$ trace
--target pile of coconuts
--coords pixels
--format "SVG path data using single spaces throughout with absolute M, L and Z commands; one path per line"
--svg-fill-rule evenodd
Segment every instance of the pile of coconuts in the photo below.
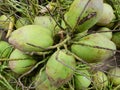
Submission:
M 119 33 L 120 25 L 120 14 L 119 16 L 120 9 L 118 5 L 115 5 L 115 3 L 119 3 L 115 0 L 54 0 L 35 0 L 0 0 L 0 11 L 0 89 L 3 90 L 120 90 L 120 61 L 120 31 Z

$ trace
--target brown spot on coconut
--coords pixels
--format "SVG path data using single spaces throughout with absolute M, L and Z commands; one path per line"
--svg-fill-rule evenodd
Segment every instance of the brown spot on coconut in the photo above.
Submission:
M 76 29 L 76 32 L 82 32 L 89 29 L 90 28 L 97 23 L 101 16 L 101 14 L 103 10 L 103 0 L 74 0 L 70 7 L 68 12 L 66 12 L 64 17 L 66 22 L 72 29 Z

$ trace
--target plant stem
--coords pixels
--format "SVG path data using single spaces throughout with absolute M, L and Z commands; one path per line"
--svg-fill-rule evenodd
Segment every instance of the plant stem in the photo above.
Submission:
M 6 84 L 7 85 L 3 84 L 10 90 L 15 90 L 13 88 L 8 82 L 1 74 L 0 77 Z

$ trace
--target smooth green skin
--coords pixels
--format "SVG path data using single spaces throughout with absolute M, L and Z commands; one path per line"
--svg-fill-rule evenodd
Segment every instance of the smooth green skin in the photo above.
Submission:
M 85 9 L 85 11 L 84 8 L 86 4 L 87 4 L 89 0 L 74 0 L 70 7 L 69 11 L 67 12 L 66 13 L 64 17 L 65 17 L 65 20 L 70 27 L 71 25 L 71 28 L 75 28 L 77 27 L 76 32 L 82 32 L 89 29 L 90 28 L 97 23 L 98 20 L 100 19 L 102 11 L 103 11 L 103 0 L 91 0 Z M 95 12 L 96 12 L 96 16 L 93 17 L 86 21 L 81 24 L 76 23 L 78 22 L 78 20 L 80 16 L 80 21 L 84 19 L 84 18 L 94 12 Z M 84 10 L 84 12 L 82 11 Z M 77 26 L 75 25 L 77 24 Z
M 94 74 L 93 75 L 93 83 L 96 89 L 97 88 L 99 90 L 107 90 L 105 89 L 108 85 L 108 79 L 105 73 L 100 71 L 98 71 Z
M 22 74 L 28 71 L 36 64 L 36 60 L 35 60 L 30 56 L 25 54 L 19 50 L 17 49 L 16 49 L 11 53 L 10 58 L 11 59 L 19 59 L 19 60 L 9 61 L 9 66 L 12 71 L 18 74 Z M 20 60 L 22 59 L 23 59 L 25 60 Z
M 114 34 L 113 32 L 112 41 L 116 44 L 117 48 L 120 48 L 120 32 L 115 32 Z
M 98 20 L 97 25 L 102 26 L 106 26 L 111 23 L 113 19 L 115 19 L 114 11 L 111 5 L 110 5 L 106 3 L 104 3 L 103 6 L 103 13 L 100 15 L 102 15 L 100 19 Z
M 120 68 L 119 67 L 115 67 L 115 68 L 109 70 L 109 75 L 110 73 L 109 77 L 112 84 L 116 86 L 119 85 L 120 85 Z
M 61 51 L 56 51 L 49 59 L 46 65 L 46 72 L 51 83 L 57 87 L 59 87 L 69 81 L 72 77 L 74 73 L 75 72 L 71 69 L 72 68 L 76 69 L 75 68 L 76 64 L 75 58 L 72 56 L 66 53 L 65 50 L 59 50 Z M 64 65 L 68 65 L 66 66 Z M 69 66 L 68 68 L 67 66 L 68 66 Z M 72 67 L 70 68 L 69 67 Z
M 34 20 L 34 23 L 32 24 L 39 25 L 40 25 L 48 29 L 53 33 L 55 29 L 56 23 L 53 19 L 52 17 L 48 16 L 36 16 Z
M 56 90 L 56 87 L 52 86 L 49 80 L 48 79 L 45 71 L 41 71 L 43 72 L 38 72 L 40 73 L 36 76 L 35 81 L 35 90 Z
M 106 27 L 103 27 L 98 30 L 99 31 L 108 31 L 108 32 L 105 32 L 99 33 L 104 36 L 110 40 L 111 40 L 112 36 L 112 32 L 109 32 L 110 31 L 112 31 L 110 29 Z
M 8 58 L 9 56 L 12 51 L 12 47 L 11 46 L 8 42 L 4 41 L 0 41 L 0 58 Z
M 45 70 L 41 71 L 41 68 L 39 72 L 36 76 L 35 79 L 35 84 L 36 86 L 41 83 L 45 81 L 47 78 L 47 76 Z
M 109 58 L 115 54 L 115 52 L 108 50 L 95 48 L 87 46 L 80 45 L 76 44 L 73 44 L 71 47 L 71 51 L 79 57 L 87 62 L 89 62 L 93 63 L 98 62 L 105 60 Z M 80 39 L 78 42 L 78 43 L 82 43 L 87 45 L 96 46 L 102 47 L 110 49 L 116 50 L 116 46 L 113 42 L 101 35 L 97 33 L 96 34 L 92 34 Z
M 16 21 L 15 27 L 17 28 L 17 29 L 23 26 L 31 24 L 29 20 L 27 19 L 29 18 L 22 17 L 20 18 Z
M 9 38 L 9 42 L 18 49 L 25 52 L 30 52 L 37 51 L 35 52 L 43 51 L 43 49 L 35 47 L 32 46 L 27 44 L 28 43 L 38 46 L 42 47 L 43 48 L 48 48 L 48 47 L 53 45 L 53 39 L 51 35 L 51 32 L 47 29 L 41 26 L 37 25 L 27 25 L 25 26 L 24 26 L 12 32 L 11 36 Z
M 75 79 L 75 86 L 76 90 L 82 90 L 88 87 L 89 87 L 90 83 L 91 85 L 91 80 L 90 75 L 88 71 L 84 69 L 79 70 L 79 72 L 77 75 L 76 73 L 74 79 L 75 77 L 74 81 Z
M 15 18 L 13 17 L 8 16 L 4 15 L 1 15 L 0 18 L 0 28 L 4 29 L 8 29 L 10 21 L 11 22 L 14 24 Z

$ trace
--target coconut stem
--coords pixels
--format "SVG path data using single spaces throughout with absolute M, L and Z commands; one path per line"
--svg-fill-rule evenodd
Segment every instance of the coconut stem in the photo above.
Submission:
M 6 37 L 7 38 L 8 38 L 13 30 L 13 26 L 14 26 L 13 22 L 10 21 L 7 34 Z
M 40 46 L 35 45 L 30 43 L 25 43 L 27 44 L 34 47 L 42 49 L 47 51 L 48 50 L 55 49 L 55 48 L 63 46 L 65 43 L 71 39 L 70 36 L 67 35 L 66 39 L 65 39 L 61 42 L 53 46 L 47 47 L 49 48 L 44 48 Z
M 28 59 L 29 58 L 16 58 L 12 59 L 6 58 L 2 58 L 4 59 L 0 59 L 0 61 L 15 61 Z
M 120 87 L 120 85 L 119 85 L 112 90 L 118 90 Z
M 1 79 L 5 82 L 3 82 L 0 80 L 0 82 L 4 85 L 10 90 L 15 90 L 13 88 L 4 77 L 0 74 L 0 79 Z

